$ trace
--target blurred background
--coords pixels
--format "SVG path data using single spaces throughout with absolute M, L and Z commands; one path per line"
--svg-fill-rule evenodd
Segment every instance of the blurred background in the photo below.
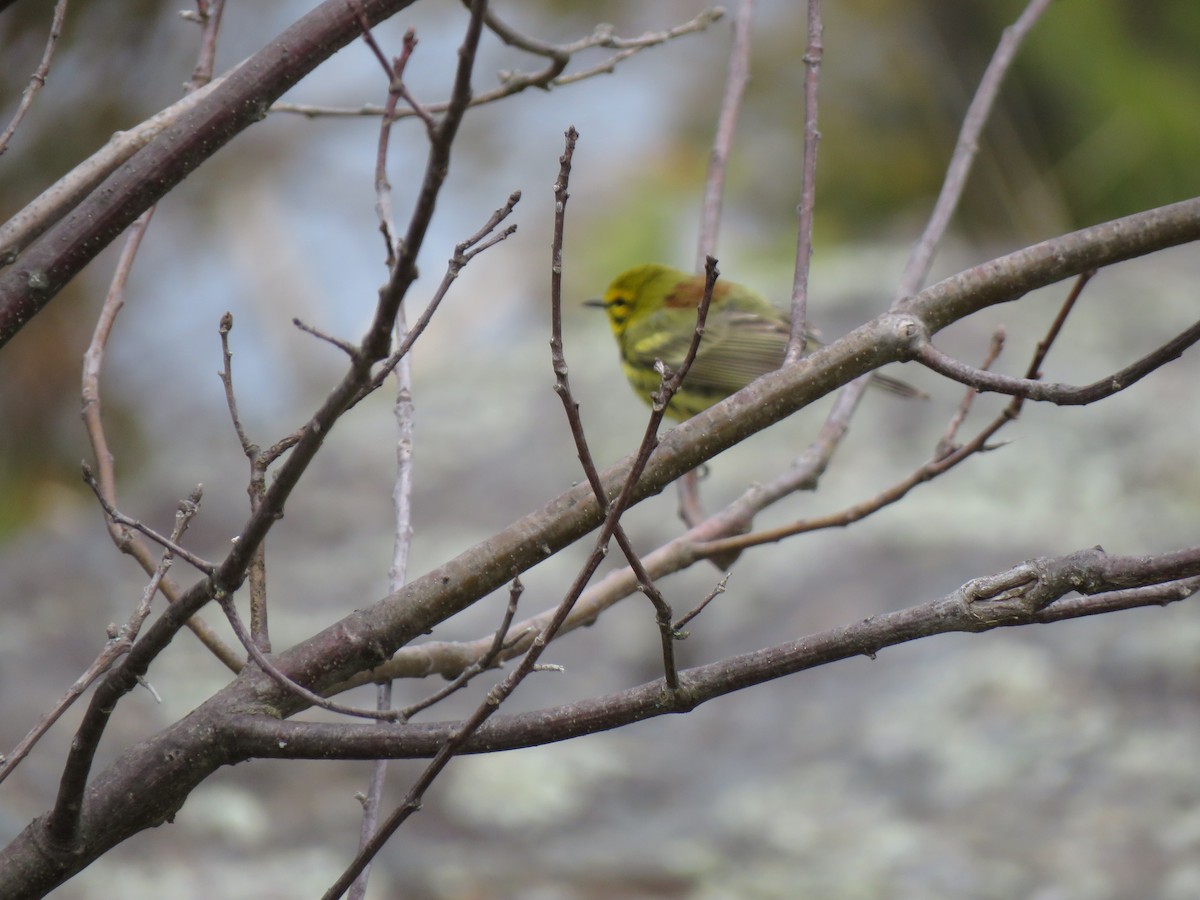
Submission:
M 562 897 L 1103 898 L 1200 896 L 1200 785 L 1196 782 L 1199 616 L 1188 603 L 1036 629 L 941 637 L 813 671 L 712 703 L 692 713 L 546 748 L 455 762 L 376 865 L 371 896 L 425 898 Z M 623 382 L 606 323 L 579 304 L 637 262 L 692 266 L 703 181 L 731 43 L 730 17 L 622 63 L 614 74 L 473 109 L 466 117 L 408 309 L 415 315 L 436 287 L 452 249 L 519 188 L 518 234 L 475 259 L 459 278 L 413 357 L 416 418 L 413 576 L 485 538 L 581 479 L 549 364 L 549 251 L 557 161 L 568 124 L 579 129 L 565 247 L 566 353 L 594 453 L 607 465 L 635 447 L 646 413 Z M 139 258 L 103 373 L 106 419 L 126 511 L 168 531 L 176 502 L 201 482 L 206 496 L 188 546 L 216 559 L 245 519 L 244 464 L 223 403 L 217 321 L 230 310 L 238 401 L 251 438 L 266 445 L 300 425 L 343 371 L 340 354 L 292 327 L 292 317 L 353 341 L 363 333 L 385 274 L 372 187 L 377 121 L 275 114 L 234 141 L 162 201 Z M 679 650 L 685 665 L 702 663 L 928 600 L 1024 559 L 1100 544 L 1113 553 L 1153 553 L 1196 542 L 1196 361 L 1190 353 L 1129 391 L 1088 409 L 1027 409 L 1001 436 L 1009 441 L 853 529 L 748 552 Z M 1200 6 L 1185 0 L 1059 0 L 1036 29 L 1010 78 L 933 279 L 1063 232 L 1200 193 Z M 967 102 L 1000 34 L 1023 4 L 852 0 L 826 8 L 815 259 L 809 311 L 830 338 L 884 309 L 939 186 Z M 78 417 L 80 362 L 115 262 L 115 244 L 0 353 L 0 749 L 11 748 L 97 654 L 108 622 L 126 620 L 144 578 L 112 547 L 78 466 L 91 455 Z M 57 898 L 317 896 L 352 855 L 368 765 L 251 763 L 217 774 L 194 794 L 172 826 L 139 835 L 54 894 Z M 47 86 L 0 163 L 0 215 L 4 220 L 108 139 L 177 99 L 194 63 L 198 29 L 155 2 L 73 6 Z M 344 418 L 268 542 L 274 640 L 280 649 L 386 594 L 395 442 L 390 398 L 379 394 Z M 801 153 L 804 8 L 780 0 L 756 3 L 751 80 L 734 145 L 718 253 L 723 273 L 785 303 L 791 283 Z M 1200 252 L 1188 246 L 1100 273 L 1044 368 L 1049 380 L 1086 384 L 1143 355 L 1195 321 Z M 762 526 L 827 512 L 873 495 L 928 459 L 961 392 L 911 364 L 895 371 L 931 393 L 928 404 L 869 395 L 818 494 L 794 497 L 759 519 Z M 653 614 L 636 596 L 550 652 L 567 671 L 526 684 L 512 710 L 557 704 L 644 682 L 659 675 Z M 185 633 L 150 674 L 162 704 L 141 691 L 119 708 L 103 759 L 182 716 L 230 677 Z M 706 7 L 682 1 L 495 4 L 509 24 L 552 43 L 572 42 L 608 21 L 623 38 L 673 27 Z M 459 4 L 422 2 L 375 31 L 384 50 L 397 54 L 406 27 L 420 38 L 405 80 L 423 102 L 445 98 L 465 17 Z M 828 400 L 712 461 L 702 491 L 712 509 L 786 466 L 820 427 Z M 1019 374 L 1067 291 L 1064 284 L 960 323 L 938 336 L 938 345 L 973 363 L 1001 323 L 1010 339 L 997 369 Z M 52 801 L 75 710 L 0 790 L 0 838 L 7 840 Z M 350 108 L 384 101 L 386 85 L 374 56 L 358 41 L 302 82 L 285 100 Z M 42 52 L 51 14 L 44 4 L 16 3 L 0 14 L 0 121 L 6 122 Z M 308 3 L 229 4 L 221 37 L 218 72 L 251 54 L 307 10 Z M 411 119 L 395 127 L 390 173 L 402 222 L 425 160 L 423 129 Z M 552 606 L 586 554 L 585 541 L 529 573 L 522 615 Z M 680 533 L 671 490 L 631 511 L 626 528 L 645 551 Z M 505 70 L 536 70 L 542 63 L 486 38 L 475 75 L 477 93 Z M 475 639 L 494 629 L 506 598 L 494 596 L 436 632 L 434 639 Z M 668 601 L 689 609 L 720 577 L 708 566 L 663 581 Z M 478 691 L 431 712 L 448 719 L 473 707 Z M 421 698 L 441 684 L 398 684 L 399 703 Z M 398 763 L 391 781 L 394 802 L 418 766 Z M 983 398 L 966 428 L 981 426 L 1002 404 Z M 603 61 L 600 49 L 581 53 L 568 72 Z

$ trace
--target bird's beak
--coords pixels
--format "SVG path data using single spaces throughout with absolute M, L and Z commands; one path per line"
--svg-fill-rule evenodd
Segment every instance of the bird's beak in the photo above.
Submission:
M 600 298 L 591 298 L 584 301 L 582 305 L 590 307 L 601 308 L 605 308 L 606 306 L 605 302 Z

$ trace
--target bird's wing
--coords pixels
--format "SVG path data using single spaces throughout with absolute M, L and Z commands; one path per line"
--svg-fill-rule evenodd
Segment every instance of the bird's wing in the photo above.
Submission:
M 777 368 L 782 362 L 788 338 L 787 323 L 780 317 L 767 317 L 751 312 L 733 309 L 710 312 L 701 344 L 685 381 L 690 388 L 724 394 L 732 393 L 760 376 Z M 679 333 L 677 321 L 673 326 L 666 317 L 654 314 L 638 327 L 638 338 L 628 342 L 625 354 L 631 364 L 640 368 L 653 366 L 655 360 L 661 360 L 674 371 L 681 366 L 692 339 L 692 331 Z

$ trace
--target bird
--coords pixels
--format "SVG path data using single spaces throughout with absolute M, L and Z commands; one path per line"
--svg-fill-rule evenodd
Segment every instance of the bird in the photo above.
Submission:
M 622 368 L 635 393 L 650 404 L 662 383 L 659 361 L 673 371 L 680 369 L 694 336 L 697 310 L 705 289 L 705 275 L 693 275 L 666 265 L 654 263 L 636 266 L 617 275 L 601 298 L 585 301 L 585 305 L 603 308 L 619 348 Z M 782 365 L 791 327 L 790 312 L 778 308 L 749 287 L 722 279 L 715 284 L 697 354 L 682 383 L 665 408 L 665 415 L 677 421 L 686 420 Z M 905 382 L 874 373 L 871 384 L 905 397 L 925 397 L 924 393 Z M 805 328 L 809 346 L 821 344 L 813 332 Z

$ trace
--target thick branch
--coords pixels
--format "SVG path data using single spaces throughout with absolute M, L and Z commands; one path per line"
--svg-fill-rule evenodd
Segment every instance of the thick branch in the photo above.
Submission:
M 244 129 L 263 118 L 269 105 L 335 52 L 362 33 L 356 9 L 373 24 L 412 4 L 413 0 L 358 0 L 353 6 L 342 0 L 327 0 L 234 70 L 184 115 L 110 175 L 99 188 L 19 255 L 16 263 L 0 275 L 0 347 L 8 341 L 31 319 L 94 257 L 125 230 L 141 214 Z
M 1200 239 L 1200 198 L 1193 198 L 1090 227 L 1042 242 L 967 270 L 935 284 L 899 304 L 897 308 L 922 318 L 931 334 L 964 317 L 994 304 L 1016 300 L 1031 291 L 1076 275 L 1173 246 Z
M 999 574 L 975 579 L 949 595 L 925 604 L 876 616 L 789 642 L 680 672 L 680 690 L 670 692 L 660 680 L 614 694 L 559 707 L 506 716 L 492 716 L 459 751 L 466 754 L 530 747 L 607 730 L 665 714 L 686 712 L 716 697 L 815 667 L 856 656 L 874 657 L 883 648 L 934 635 L 955 632 L 977 633 L 1000 627 L 1045 623 L 1149 605 L 1164 605 L 1192 595 L 1200 568 L 1200 547 L 1156 557 L 1111 557 L 1095 547 L 1063 557 L 1035 559 Z M 337 759 L 431 757 L 462 725 L 454 722 L 386 726 L 278 721 L 264 716 L 239 716 L 231 724 L 235 744 L 255 757 Z M 1176 588 L 1176 581 L 1193 578 Z

